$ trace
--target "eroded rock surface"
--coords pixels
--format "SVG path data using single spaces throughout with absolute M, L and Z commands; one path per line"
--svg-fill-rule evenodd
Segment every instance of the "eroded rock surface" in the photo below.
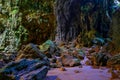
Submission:
M 22 59 L 18 61 L 14 61 L 7 64 L 6 66 L 1 69 L 0 74 L 8 76 L 8 77 L 12 77 L 13 75 L 13 79 L 18 80 L 34 80 L 32 79 L 39 80 L 43 80 L 46 76 L 47 73 L 49 69 L 48 63 L 47 62 L 43 60 L 36 59 L 32 60 L 34 59 Z M 1 76 L 0 80 L 1 80 L 5 77 L 2 78 Z
M 18 53 L 16 60 L 23 59 L 21 58 L 33 59 L 40 58 L 38 59 L 42 59 L 46 56 L 39 50 L 40 49 L 36 47 L 38 46 L 32 43 L 29 44 L 22 47 L 22 48 Z

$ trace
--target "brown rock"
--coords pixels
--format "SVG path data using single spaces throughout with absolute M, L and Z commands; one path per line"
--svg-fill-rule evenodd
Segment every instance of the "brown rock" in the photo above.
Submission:
M 77 70 L 73 71 L 76 73 L 79 73 L 79 71 Z
M 80 64 L 79 68 L 83 68 L 82 64 L 81 66 Z
M 62 80 L 59 78 L 55 79 L 58 80 Z
M 59 43 L 59 47 L 61 47 L 65 45 L 65 42 L 60 41 L 62 42 Z
M 92 66 L 93 69 L 99 69 L 99 66 Z
M 120 73 L 119 75 L 118 73 L 113 70 L 111 73 L 112 77 L 111 75 L 111 80 L 115 80 L 113 79 L 117 80 L 118 79 L 119 80 L 120 79 L 120 75 L 119 77 Z
M 88 60 L 84 63 L 87 65 L 92 65 L 91 61 L 89 60 Z
M 63 65 L 62 66 L 62 61 L 60 57 L 57 57 L 57 62 L 56 60 L 57 67 L 62 67 Z
M 42 59 L 46 56 L 37 48 L 38 47 L 34 44 L 31 43 L 27 45 L 22 48 L 18 53 L 16 60 L 19 60 L 23 58 L 36 59 L 37 58 Z
M 96 46 L 94 49 L 97 54 L 100 50 L 100 46 Z
M 53 68 L 57 68 L 57 64 L 55 63 L 50 63 L 50 67 Z
M 66 71 L 67 70 L 63 67 L 62 67 L 58 70 L 62 71 Z
M 73 56 L 67 55 L 63 55 L 62 54 L 61 59 L 63 66 L 70 66 L 71 67 L 80 65 L 80 60 L 76 58 L 73 58 Z

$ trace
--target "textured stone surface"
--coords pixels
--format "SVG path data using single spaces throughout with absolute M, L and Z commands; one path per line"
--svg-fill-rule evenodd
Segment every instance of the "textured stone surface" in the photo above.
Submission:
M 60 50 L 56 44 L 56 43 L 50 40 L 47 40 L 47 41 L 43 43 L 43 44 L 39 46 L 40 50 L 41 51 L 49 58 L 51 58 L 54 54 L 54 56 L 57 55 L 55 56 L 60 56 Z
M 48 71 L 48 68 L 45 66 L 42 67 L 42 68 L 32 71 L 31 72 L 21 76 L 20 79 L 21 80 L 44 80 L 44 78 L 45 78 Z
M 5 64 L 5 62 L 1 60 L 0 61 L 0 68 L 2 68 Z
M 71 67 L 80 65 L 80 60 L 76 58 L 72 57 L 74 56 L 67 55 L 63 55 L 62 54 L 61 59 L 63 66 L 70 66 Z
M 31 59 L 32 60 L 28 59 L 22 59 L 18 61 L 14 61 L 9 63 L 4 67 L 1 69 L 0 74 L 2 74 L 8 76 L 14 76 L 14 79 L 17 80 L 35 80 L 33 79 L 38 80 L 43 80 L 46 76 L 47 73 L 49 69 L 49 67 L 48 63 L 44 60 L 34 59 L 35 60 Z M 0 79 L 1 80 L 1 77 Z
M 119 68 L 120 71 L 120 54 L 118 54 L 112 57 L 108 60 L 107 65 L 110 67 L 112 67 L 116 69 Z
M 56 0 L 55 13 L 56 11 L 57 21 L 57 38 L 55 39 L 62 41 L 69 41 L 74 39 L 78 36 L 81 31 L 88 31 L 92 29 L 95 29 L 98 33 L 104 37 L 107 37 L 108 36 L 108 32 L 110 27 L 112 12 L 113 8 L 112 8 L 114 5 L 114 0 Z
M 31 43 L 27 45 L 22 47 L 22 48 L 18 53 L 16 60 L 23 59 L 21 58 L 33 59 L 40 58 L 38 59 L 42 59 L 46 56 L 38 49 L 40 48 L 37 48 L 37 46 L 35 44 Z

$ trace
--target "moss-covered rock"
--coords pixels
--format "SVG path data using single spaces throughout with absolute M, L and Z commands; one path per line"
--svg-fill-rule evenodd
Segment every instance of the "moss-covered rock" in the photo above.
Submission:
M 51 58 L 53 56 L 60 56 L 60 51 L 59 47 L 55 44 L 56 43 L 50 40 L 47 40 L 47 41 L 43 43 L 43 44 L 39 46 L 40 50 L 41 51 L 49 58 Z

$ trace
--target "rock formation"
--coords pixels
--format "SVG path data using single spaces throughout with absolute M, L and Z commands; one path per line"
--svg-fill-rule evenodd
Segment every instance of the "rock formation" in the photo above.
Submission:
M 56 39 L 62 41 L 70 41 L 76 38 L 80 33 L 84 31 L 84 32 L 89 31 L 93 29 L 95 29 L 99 35 L 103 36 L 104 37 L 108 37 L 108 32 L 110 27 L 112 12 L 113 8 L 112 10 L 114 4 L 114 0 L 56 0 L 55 12 L 57 17 L 56 16 L 57 20 L 57 34 Z
M 29 60 L 25 59 L 20 59 L 22 60 L 16 61 L 11 62 L 4 67 L 2 69 L 0 72 L 1 75 L 0 76 L 6 75 L 3 77 L 0 77 L 0 80 L 2 80 L 6 77 L 5 76 L 10 77 L 5 80 L 9 80 L 9 78 L 13 77 L 13 80 L 35 80 L 33 79 L 38 80 L 44 80 L 44 78 L 45 78 L 47 73 L 49 69 L 48 64 L 47 66 L 47 61 L 46 63 L 43 59 L 43 61 L 38 59 L 34 59 L 33 61 L 33 59 Z
M 13 80 L 44 80 L 44 78 L 45 78 L 48 71 L 50 67 L 49 65 L 50 65 L 48 58 L 46 57 L 44 53 L 41 52 L 37 46 L 38 45 L 36 45 L 32 43 L 31 43 L 27 45 L 24 45 L 18 53 L 17 57 L 16 57 L 15 61 L 13 61 L 7 64 L 3 67 L 2 68 L 0 71 L 0 76 L 3 76 L 1 77 L 0 78 L 0 80 L 4 80 L 6 76 L 7 77 L 9 78 L 5 80 L 10 80 L 8 79 Z

